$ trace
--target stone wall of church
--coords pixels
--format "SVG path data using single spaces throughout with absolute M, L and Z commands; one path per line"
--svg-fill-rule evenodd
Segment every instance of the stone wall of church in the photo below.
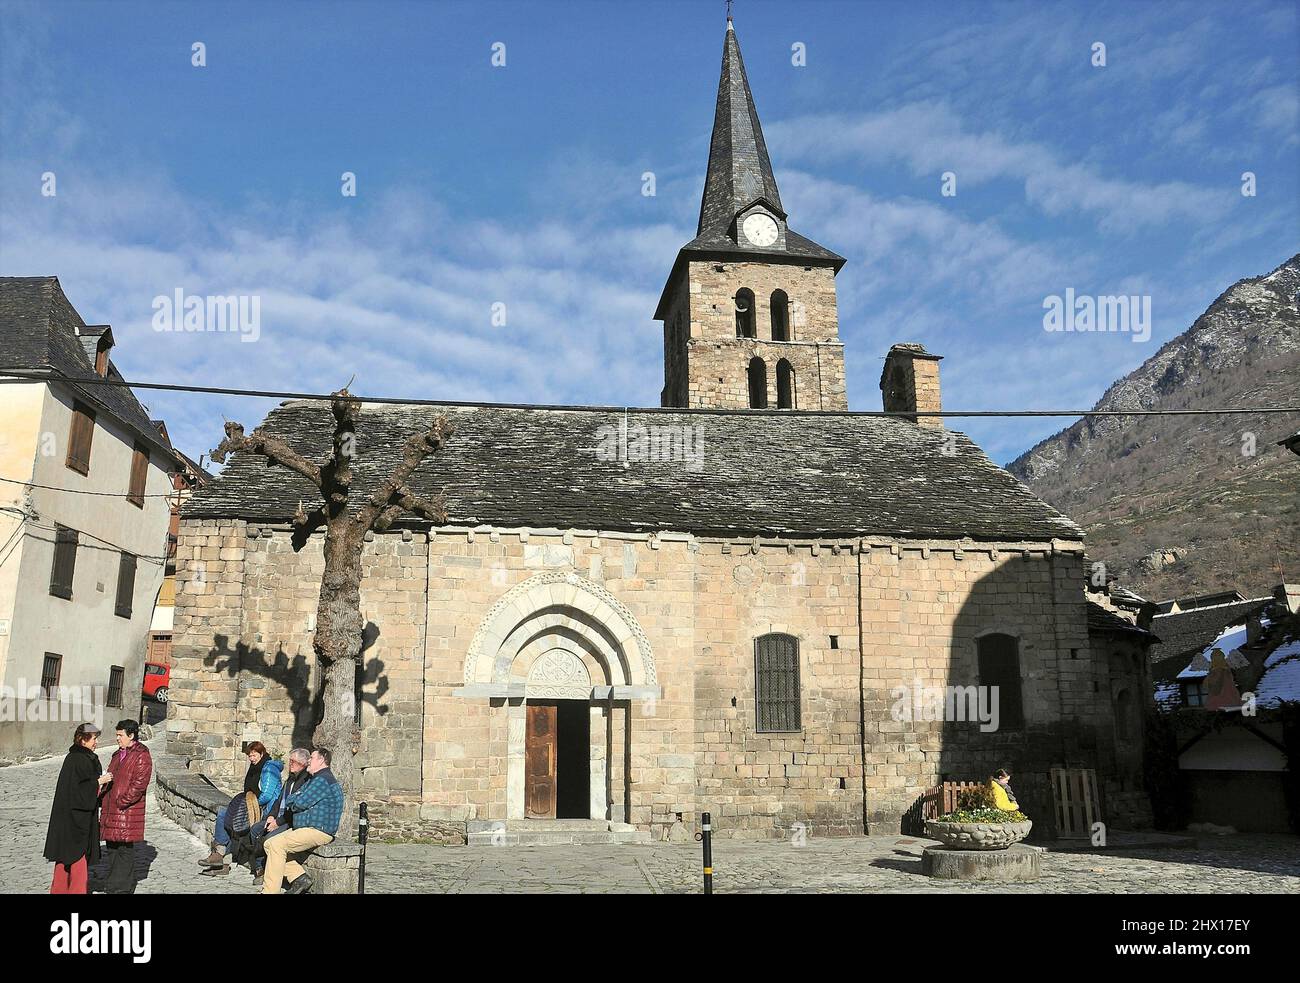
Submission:
M 661 835 L 709 810 L 721 835 L 756 837 L 815 836 L 898 830 L 923 790 L 945 779 L 974 779 L 1008 766 L 1028 811 L 1050 825 L 1049 768 L 1098 767 L 1100 784 L 1117 774 L 1106 660 L 1090 652 L 1082 595 L 1083 561 L 1077 544 L 861 541 L 836 544 L 702 541 L 687 536 L 524 530 L 446 530 L 434 534 L 394 532 L 368 542 L 362 598 L 370 630 L 363 690 L 361 776 L 379 835 L 462 842 L 468 829 L 508 819 L 512 727 L 511 699 L 463 694 L 470 642 L 491 617 L 526 619 L 531 613 L 500 604 L 513 588 L 546 574 L 562 593 L 566 574 L 607 593 L 624 607 L 652 646 L 659 696 L 614 700 L 591 717 L 597 732 L 610 720 L 607 767 L 614 818 Z M 319 539 L 294 554 L 287 530 L 186 520 L 181 528 L 169 750 L 191 759 L 193 767 L 235 788 L 243 771 L 242 742 L 260 738 L 279 756 L 307 739 L 318 691 L 310 637 L 321 563 Z M 989 631 L 1018 638 L 1026 726 L 981 734 L 977 722 L 907 719 L 916 686 L 976 686 L 978 638 Z M 799 640 L 801 728 L 797 733 L 759 733 L 755 700 L 755 639 L 779 631 Z M 590 659 L 593 685 L 604 685 L 598 664 Z
M 323 559 L 323 534 L 315 536 L 298 552 L 293 551 L 288 528 L 261 528 L 240 522 L 185 522 L 179 539 L 176 619 L 173 636 L 173 669 L 168 718 L 168 750 L 191 761 L 191 768 L 236 789 L 248 764 L 241 751 L 248 741 L 261 740 L 277 758 L 284 758 L 294 746 L 310 745 L 313 722 L 319 714 L 324 683 L 311 645 Z M 370 538 L 363 554 L 362 607 L 367 626 L 359 704 L 363 744 L 356 762 L 367 797 L 380 804 L 375 827 L 382 827 L 385 812 L 405 801 L 419 805 L 423 685 L 424 624 L 428 565 L 426 536 L 409 533 Z
M 857 627 L 857 560 L 848 549 L 777 544 L 759 545 L 708 542 L 697 553 L 695 607 L 696 772 L 699 810 L 712 812 L 714 826 L 725 835 L 792 838 L 863 833 L 860 716 L 860 654 Z M 759 732 L 755 688 L 756 639 L 771 632 L 791 635 L 798 640 L 801 730 L 791 733 Z
M 1048 774 L 1055 766 L 1113 768 L 1113 725 L 1110 715 L 1105 664 L 1092 658 L 1081 588 L 1084 579 L 1082 550 L 1077 543 L 982 545 L 943 542 L 870 544 L 861 551 L 865 800 L 868 825 L 875 832 L 897 831 L 922 790 L 947 780 L 984 780 L 998 767 L 1008 768 L 1024 809 L 1047 831 L 1054 821 Z M 979 686 L 979 638 L 992 632 L 1016 638 L 1022 682 L 1023 726 L 984 730 L 978 720 L 931 719 L 928 702 L 937 688 Z

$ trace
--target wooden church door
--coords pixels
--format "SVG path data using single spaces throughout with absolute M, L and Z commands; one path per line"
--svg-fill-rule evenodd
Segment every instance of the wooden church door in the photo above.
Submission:
M 527 818 L 552 819 L 556 817 L 557 794 L 557 739 L 558 707 L 554 704 L 529 704 L 527 708 L 525 755 L 525 814 Z

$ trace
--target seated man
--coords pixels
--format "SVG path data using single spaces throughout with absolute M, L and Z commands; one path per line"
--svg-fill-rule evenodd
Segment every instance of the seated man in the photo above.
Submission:
M 267 820 L 267 837 L 264 842 L 266 859 L 262 894 L 279 894 L 286 874 L 290 877 L 288 893 L 299 894 L 310 890 L 311 879 L 297 860 L 290 860 L 288 855 L 303 853 L 332 842 L 341 821 L 344 799 L 342 790 L 329 768 L 331 753 L 327 748 L 317 748 L 310 756 L 308 767 L 311 779 L 290 796 L 285 806 L 292 829 L 277 833 L 281 823 L 273 817 Z

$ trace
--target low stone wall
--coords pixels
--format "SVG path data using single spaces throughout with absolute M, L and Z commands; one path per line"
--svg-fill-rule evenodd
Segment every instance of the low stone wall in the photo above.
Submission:
M 154 765 L 156 792 L 161 812 L 167 817 L 206 842 L 211 842 L 217 812 L 228 804 L 234 793 L 223 791 L 198 774 L 186 770 L 184 760 L 170 755 L 154 755 Z
M 445 845 L 464 845 L 467 841 L 467 822 L 436 818 L 429 814 L 436 810 L 428 806 L 369 801 L 370 840 L 391 843 L 431 843 Z

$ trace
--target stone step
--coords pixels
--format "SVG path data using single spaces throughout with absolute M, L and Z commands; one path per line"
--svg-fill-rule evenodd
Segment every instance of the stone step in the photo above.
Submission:
M 503 823 L 474 824 L 480 828 L 468 830 L 467 841 L 468 846 L 539 846 L 570 845 L 647 844 L 651 842 L 650 833 L 623 823 L 613 823 L 597 820 L 516 820 Z

